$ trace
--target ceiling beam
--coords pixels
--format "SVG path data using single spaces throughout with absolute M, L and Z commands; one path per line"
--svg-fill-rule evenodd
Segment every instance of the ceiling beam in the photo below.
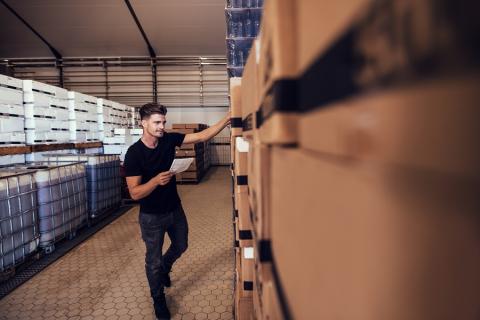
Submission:
M 5 0 L 0 0 L 0 4 L 1 3 L 15 16 L 27 27 L 46 45 L 47 45 L 50 50 L 57 60 L 58 59 L 62 59 L 62 56 L 59 51 L 54 48 L 41 34 L 37 31 L 22 17 L 11 7 L 7 4 Z
M 151 60 L 152 76 L 152 85 L 153 101 L 158 103 L 158 89 L 157 72 L 156 53 L 151 44 L 138 18 L 129 0 L 124 0 L 133 18 L 147 45 L 147 46 Z
M 156 54 L 139 20 L 129 0 L 124 0 L 133 18 L 147 45 L 149 53 L 151 58 L 156 58 Z M 0 1 L 4 1 L 2 0 L 0 0 Z

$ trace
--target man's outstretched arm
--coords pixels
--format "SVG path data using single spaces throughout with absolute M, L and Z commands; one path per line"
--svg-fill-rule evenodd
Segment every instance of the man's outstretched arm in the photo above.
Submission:
M 230 123 L 230 112 L 228 112 L 226 116 L 221 120 L 212 126 L 200 132 L 194 133 L 186 134 L 184 139 L 183 144 L 190 144 L 194 143 L 205 142 L 209 140 L 215 136 L 222 130 Z

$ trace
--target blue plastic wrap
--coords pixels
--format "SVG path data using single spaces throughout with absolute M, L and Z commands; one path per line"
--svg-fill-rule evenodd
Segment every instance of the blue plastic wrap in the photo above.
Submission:
M 228 59 L 228 66 L 237 67 L 241 67 L 245 65 L 249 52 L 253 42 L 254 38 L 241 38 L 237 39 L 227 39 Z
M 227 0 L 227 8 L 254 8 L 263 7 L 263 0 Z
M 243 67 L 228 67 L 227 69 L 229 78 L 230 77 L 242 77 L 243 73 Z
M 227 26 L 227 38 L 253 37 L 257 36 L 259 29 L 261 21 L 261 15 L 262 9 L 258 8 L 256 9 L 226 9 L 225 11 Z

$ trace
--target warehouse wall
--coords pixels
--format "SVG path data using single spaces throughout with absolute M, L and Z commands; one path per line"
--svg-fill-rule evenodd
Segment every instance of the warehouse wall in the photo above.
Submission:
M 203 123 L 211 126 L 218 121 L 223 118 L 228 111 L 228 107 L 222 108 L 206 108 L 172 108 L 168 110 L 167 119 L 167 127 L 170 128 L 173 123 Z M 230 135 L 230 131 L 227 127 L 218 135 L 221 136 L 227 137 Z
M 168 124 L 183 122 L 213 124 L 223 117 L 228 108 L 228 81 L 225 58 L 221 57 L 158 57 L 157 62 L 157 83 L 158 101 L 169 108 Z M 64 86 L 69 90 L 76 91 L 137 107 L 154 100 L 152 67 L 150 58 L 140 57 L 129 57 L 127 58 L 66 58 L 62 61 Z M 24 79 L 32 79 L 60 87 L 60 70 L 52 59 L 10 59 L 8 63 L 13 77 Z M 224 135 L 229 135 L 226 130 Z

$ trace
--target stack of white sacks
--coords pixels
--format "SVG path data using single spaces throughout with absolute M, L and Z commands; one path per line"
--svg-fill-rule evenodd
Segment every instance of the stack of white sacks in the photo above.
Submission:
M 104 154 L 119 154 L 122 162 L 124 161 L 125 154 L 129 147 L 140 139 L 143 133 L 143 129 L 139 128 L 130 129 L 122 128 L 114 128 L 114 136 L 110 137 L 105 137 L 103 142 Z
M 57 87 L 32 80 L 22 80 L 0 75 L 0 146 L 15 146 L 39 144 L 78 143 L 97 141 L 104 141 L 106 154 L 120 154 L 123 161 L 124 155 L 129 146 L 141 137 L 142 129 L 130 129 L 139 125 L 133 107 L 111 101 Z M 29 161 L 42 161 L 45 155 L 49 153 L 68 153 L 75 152 L 75 150 L 59 150 L 55 151 L 16 155 L 0 156 L 0 165 L 7 165 Z M 94 152 L 102 152 L 99 148 L 90 150 Z
M 100 129 L 97 108 L 97 102 L 98 98 L 77 92 L 70 91 L 68 94 L 69 104 L 70 138 L 71 142 L 83 142 L 100 141 Z
M 129 124 L 129 111 L 131 111 L 131 107 L 112 101 L 104 99 L 97 99 L 97 110 L 100 126 L 100 139 L 103 141 L 105 137 L 114 137 L 114 129 L 119 128 L 128 128 Z
M 130 116 L 129 123 L 130 121 L 129 126 L 131 128 L 135 128 L 139 126 L 140 124 L 140 117 L 138 111 L 137 113 L 134 107 L 128 107 L 130 108 L 129 113 Z
M 25 114 L 23 104 L 23 85 L 22 80 L 0 75 L 0 146 L 16 146 L 25 145 L 26 141 L 24 128 L 25 118 Z M 6 156 L 0 156 L 0 165 L 5 165 L 13 163 L 20 163 L 25 161 L 25 155 L 8 155 Z
M 25 116 L 25 126 L 26 140 L 27 144 L 54 143 L 64 143 L 69 141 L 69 127 L 68 90 L 31 80 L 23 80 L 23 100 Z

